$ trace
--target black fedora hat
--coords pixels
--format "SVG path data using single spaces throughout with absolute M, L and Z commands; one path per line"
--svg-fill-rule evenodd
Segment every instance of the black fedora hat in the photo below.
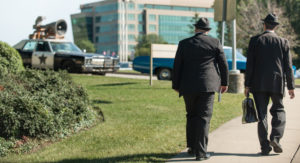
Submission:
M 273 25 L 279 25 L 278 19 L 276 15 L 274 14 L 269 14 L 265 17 L 266 18 L 261 20 L 264 21 L 266 23 Z
M 208 30 L 212 29 L 209 27 L 209 20 L 206 18 L 203 17 L 199 19 L 196 24 L 194 24 L 195 27 L 199 29 Z

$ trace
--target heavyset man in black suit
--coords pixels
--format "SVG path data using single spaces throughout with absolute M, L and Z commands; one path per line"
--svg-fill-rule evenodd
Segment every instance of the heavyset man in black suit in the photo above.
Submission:
M 213 38 L 207 35 L 208 31 L 212 28 L 209 27 L 209 22 L 207 18 L 200 18 L 198 22 L 195 25 L 195 36 L 183 40 L 179 42 L 174 63 L 172 83 L 172 88 L 179 93 L 180 96 L 183 95 L 186 107 L 187 116 L 187 121 L 186 132 L 188 152 L 196 155 L 196 160 L 204 160 L 210 157 L 207 153 L 207 149 L 208 137 L 210 122 L 213 110 L 214 96 L 215 92 L 221 91 L 223 93 L 227 91 L 228 79 L 228 67 L 222 47 L 218 39 Z
M 275 27 L 279 24 L 276 15 L 270 14 L 263 20 L 264 24 L 264 32 L 251 38 L 248 49 L 245 82 L 245 96 L 251 91 L 253 94 L 258 113 L 259 120 L 258 125 L 258 135 L 261 147 L 261 155 L 268 155 L 272 149 L 272 145 L 274 152 L 279 153 L 283 151 L 279 142 L 283 135 L 286 121 L 284 107 L 282 102 L 285 88 L 285 81 L 287 84 L 288 92 L 291 99 L 295 97 L 294 90 L 294 82 L 291 56 L 289 52 L 289 45 L 287 40 L 276 35 L 274 32 Z M 267 107 L 268 107 L 270 97 L 273 103 L 270 112 L 272 116 L 272 129 L 269 142 L 268 137 Z

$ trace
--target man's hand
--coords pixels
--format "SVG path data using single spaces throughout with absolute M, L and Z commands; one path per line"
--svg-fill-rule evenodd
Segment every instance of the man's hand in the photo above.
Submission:
M 221 86 L 220 88 L 220 92 L 223 93 L 227 92 L 228 88 L 228 86 Z
M 290 99 L 293 99 L 295 96 L 294 90 L 288 90 L 289 96 L 290 94 Z
M 247 98 L 248 96 L 250 91 L 249 87 L 245 87 L 244 92 L 244 94 Z

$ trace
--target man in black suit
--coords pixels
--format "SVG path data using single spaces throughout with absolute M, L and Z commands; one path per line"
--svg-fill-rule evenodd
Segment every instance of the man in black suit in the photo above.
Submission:
M 196 34 L 192 37 L 180 41 L 178 47 L 174 63 L 172 83 L 172 87 L 175 91 L 179 92 L 179 96 L 183 95 L 186 107 L 187 116 L 187 121 L 186 132 L 188 152 L 196 155 L 196 160 L 204 160 L 210 157 L 207 153 L 207 149 L 208 137 L 210 122 L 213 110 L 214 96 L 215 92 L 226 92 L 228 88 L 228 67 L 222 47 L 218 39 L 213 38 L 207 35 L 210 29 L 208 18 L 200 18 L 198 22 L 194 25 Z
M 286 121 L 284 107 L 282 102 L 285 88 L 285 81 L 287 84 L 288 92 L 291 99 L 295 97 L 294 90 L 294 82 L 291 56 L 289 52 L 289 45 L 287 40 L 276 35 L 274 32 L 275 27 L 279 24 L 275 14 L 268 14 L 264 20 L 263 18 L 264 26 L 264 32 L 251 38 L 248 49 L 245 83 L 245 95 L 247 96 L 250 90 L 253 94 L 257 109 L 259 121 L 258 124 L 258 135 L 261 147 L 261 155 L 268 155 L 272 148 L 273 147 L 274 152 L 279 153 L 283 151 L 279 142 L 283 135 Z M 268 107 L 270 97 L 273 103 L 270 111 L 272 118 L 272 129 L 269 142 L 268 137 L 267 107 Z

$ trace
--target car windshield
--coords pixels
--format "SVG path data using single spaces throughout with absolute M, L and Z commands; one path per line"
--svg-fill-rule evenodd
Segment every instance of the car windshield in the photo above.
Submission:
M 224 54 L 225 52 L 226 59 L 232 60 L 232 49 L 224 49 Z M 240 53 L 241 52 L 236 51 L 236 59 L 239 60 L 245 61 L 246 59 L 247 58 Z
M 50 42 L 52 48 L 54 52 L 68 52 L 66 53 L 75 52 L 81 52 L 81 50 L 74 44 L 70 42 Z

